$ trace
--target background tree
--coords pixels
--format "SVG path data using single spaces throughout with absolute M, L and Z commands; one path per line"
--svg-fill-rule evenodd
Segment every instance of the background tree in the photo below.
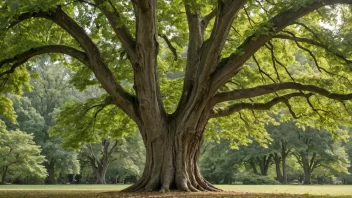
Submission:
M 45 156 L 46 160 L 44 164 L 47 170 L 48 176 L 46 179 L 46 183 L 55 184 L 60 173 L 64 174 L 73 173 L 79 173 L 79 166 L 76 153 L 62 148 L 61 143 L 61 139 L 58 137 L 50 137 L 48 131 L 50 127 L 54 125 L 53 112 L 67 101 L 78 95 L 78 91 L 74 89 L 69 83 L 69 70 L 62 69 L 62 66 L 55 64 L 47 64 L 49 60 L 46 56 L 37 60 L 37 62 L 33 64 L 31 73 L 38 75 L 36 79 L 32 79 L 31 84 L 33 88 L 33 92 L 25 92 L 21 98 L 17 98 L 13 96 L 10 97 L 14 104 L 14 108 L 17 116 L 17 124 L 6 122 L 9 129 L 13 130 L 18 129 L 25 132 L 34 134 L 36 144 L 41 146 L 42 150 L 41 154 Z
M 311 175 L 315 169 L 322 166 L 326 168 L 334 171 L 343 172 L 347 172 L 347 168 L 349 165 L 348 157 L 345 151 L 344 147 L 342 147 L 340 142 L 335 142 L 331 136 L 325 132 L 321 131 L 309 127 L 304 131 L 301 129 L 296 129 L 295 131 L 297 135 L 297 140 L 295 149 L 294 154 L 304 171 L 304 184 L 311 184 Z
M 230 150 L 229 146 L 229 142 L 225 140 L 220 140 L 220 142 L 206 142 L 202 149 L 204 149 L 201 154 L 200 165 L 201 171 L 205 178 L 209 181 L 216 184 L 232 184 L 235 180 L 235 175 L 239 170 L 239 169 L 244 162 L 241 161 L 241 157 L 236 150 Z
M 85 157 L 89 162 L 96 177 L 95 183 L 100 184 L 105 184 L 105 175 L 110 165 L 113 161 L 118 160 L 116 153 L 120 151 L 121 146 L 125 142 L 125 138 L 133 135 L 136 131 L 136 127 L 127 116 L 123 115 L 115 106 L 110 105 L 104 100 L 105 96 L 102 96 L 99 100 L 95 98 L 88 98 L 85 103 L 83 102 L 75 101 L 66 103 L 57 114 L 57 123 L 51 130 L 52 134 L 59 135 L 62 137 L 64 147 L 76 149 L 80 149 L 81 155 Z M 73 121 L 76 124 L 72 124 Z
M 81 155 L 85 157 L 88 161 L 95 175 L 96 179 L 95 183 L 98 184 L 105 184 L 106 182 L 106 173 L 111 163 L 118 159 L 114 156 L 112 155 L 121 147 L 121 143 L 117 140 L 112 140 L 104 138 L 103 137 L 100 144 L 86 144 L 86 148 L 81 148 L 80 151 Z
M 296 149 L 295 141 L 297 138 L 297 134 L 293 131 L 297 130 L 297 128 L 293 122 L 283 122 L 278 125 L 279 126 L 269 125 L 267 129 L 272 139 L 273 139 L 269 147 L 273 152 L 273 158 L 275 163 L 275 167 L 277 178 L 281 183 L 286 184 L 287 182 L 287 159 L 292 152 L 295 147 Z
M 233 140 L 251 135 L 256 139 L 265 136 L 264 128 L 269 116 L 264 111 L 271 110 L 274 114 L 283 108 L 287 108 L 295 119 L 305 115 L 305 121 L 334 133 L 341 122 L 350 123 L 350 77 L 349 73 L 351 37 L 350 29 L 351 23 L 350 0 L 268 1 L 231 0 L 217 1 L 171 1 L 143 0 L 133 1 L 97 0 L 89 1 L 43 0 L 27 2 L 5 0 L 0 3 L 2 11 L 0 17 L 1 49 L 9 49 L 1 52 L 0 78 L 8 77 L 6 82 L 13 81 L 19 76 L 8 75 L 14 72 L 25 73 L 26 68 L 24 64 L 32 57 L 43 54 L 65 54 L 64 58 L 78 74 L 73 78 L 76 86 L 83 89 L 87 86 L 99 82 L 108 94 L 106 101 L 117 106 L 137 124 L 146 148 L 146 166 L 142 178 L 126 191 L 169 190 L 173 183 L 178 190 L 189 191 L 218 190 L 201 177 L 198 164 L 201 146 L 206 125 L 210 119 L 227 116 L 234 121 L 232 127 L 238 132 L 222 134 L 226 137 Z M 300 65 L 294 53 L 304 53 L 311 61 L 304 65 Z M 184 73 L 180 79 L 169 78 L 170 71 Z M 334 25 L 339 21 L 334 30 L 325 29 L 321 24 Z M 187 57 L 178 56 L 178 52 L 187 50 Z M 261 130 L 249 130 L 254 122 Z
M 120 146 L 118 150 L 115 154 L 117 159 L 110 166 L 108 170 L 107 175 L 111 176 L 114 180 L 113 183 L 127 183 L 136 182 L 141 176 L 143 172 L 143 168 L 145 161 L 145 150 L 143 146 L 143 141 L 139 134 L 137 134 L 133 137 L 126 138 L 126 142 Z
M 45 167 L 41 165 L 45 160 L 44 156 L 40 155 L 41 151 L 40 146 L 35 145 L 33 140 L 34 136 L 18 130 L 14 131 L 7 131 L 4 122 L 0 120 L 0 159 L 1 184 L 5 184 L 7 176 L 9 172 L 16 175 L 32 175 L 40 177 L 46 177 L 46 172 Z
M 239 153 L 243 158 L 241 159 L 247 162 L 251 167 L 253 169 L 253 173 L 258 174 L 265 176 L 269 175 L 268 174 L 269 167 L 273 164 L 273 159 L 274 155 L 272 154 L 273 150 L 264 147 L 257 142 L 254 142 L 250 144 L 251 145 L 240 147 L 239 150 L 243 153 Z

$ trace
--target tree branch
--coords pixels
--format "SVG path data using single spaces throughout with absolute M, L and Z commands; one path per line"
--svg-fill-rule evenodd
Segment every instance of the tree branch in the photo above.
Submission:
M 210 13 L 203 17 L 202 22 L 203 28 L 203 30 L 204 32 L 207 27 L 210 21 L 216 16 L 217 12 L 217 8 L 215 8 L 215 9 L 210 12 Z
M 278 83 L 258 86 L 253 88 L 240 89 L 232 90 L 234 91 L 223 92 L 217 93 L 213 100 L 216 103 L 232 100 L 251 98 L 265 95 L 266 94 L 274 93 L 274 92 L 282 90 L 287 90 L 289 89 L 303 91 L 308 91 L 319 94 L 328 98 L 341 101 L 342 100 L 348 100 L 352 99 L 352 93 L 348 94 L 342 94 L 334 93 L 322 88 L 318 87 L 314 85 L 304 85 L 299 83 L 293 82 L 281 82 L 283 83 Z
M 136 58 L 135 45 L 135 41 L 133 37 L 126 26 L 124 24 L 121 18 L 121 15 L 112 4 L 109 0 L 108 1 L 113 11 L 111 11 L 105 7 L 107 6 L 102 4 L 108 0 L 94 0 L 97 6 L 107 18 L 115 33 L 121 42 L 124 49 L 128 55 L 132 60 L 132 61 Z
M 292 93 L 281 96 L 276 97 L 268 102 L 266 103 L 237 103 L 233 105 L 231 105 L 227 107 L 214 107 L 211 113 L 211 118 L 222 117 L 230 115 L 235 112 L 238 112 L 245 109 L 254 110 L 267 110 L 274 106 L 275 105 L 282 102 L 287 102 L 290 98 L 297 97 L 309 97 L 313 95 L 312 93 L 305 94 L 300 92 L 294 92 L 296 93 Z
M 19 16 L 17 20 L 11 23 L 8 28 L 13 26 L 27 19 L 34 18 L 44 18 L 54 22 L 70 34 L 80 45 L 88 57 L 90 69 L 91 69 L 105 90 L 114 98 L 115 104 L 119 107 L 130 116 L 133 120 L 137 121 L 134 103 L 134 97 L 126 91 L 124 89 L 117 81 L 115 77 L 103 59 L 100 52 L 98 48 L 88 35 L 83 28 L 78 25 L 75 21 L 62 10 L 59 5 L 56 9 L 46 12 L 41 11 L 30 13 L 24 13 Z
M 300 158 L 300 154 L 293 153 L 293 154 L 296 158 L 298 163 L 300 164 L 303 169 L 304 167 L 303 162 L 301 156 Z
M 117 140 L 115 140 L 113 144 L 113 145 L 109 151 L 108 150 L 107 156 L 112 156 L 112 154 L 116 151 L 118 147 L 117 146 L 119 145 Z
M 298 37 L 294 36 L 290 36 L 282 34 L 278 34 L 278 35 L 273 36 L 273 38 L 278 38 L 283 39 L 290 40 L 298 42 L 302 42 L 317 46 L 318 47 L 325 49 L 326 51 L 331 53 L 337 57 L 341 59 L 347 63 L 350 64 L 352 64 L 352 61 L 347 59 L 346 57 L 342 55 L 342 53 L 331 49 L 328 45 L 321 43 L 320 43 L 316 41 L 311 39 Z
M 314 151 L 311 159 L 309 165 L 310 170 L 312 170 L 313 165 L 315 161 L 314 162 L 316 155 L 317 157 L 317 153 L 315 152 Z
M 185 107 L 180 110 L 191 109 L 194 102 L 200 98 L 205 86 L 210 87 L 208 80 L 212 71 L 218 62 L 221 56 L 221 52 L 224 46 L 230 30 L 233 21 L 239 11 L 243 6 L 247 0 L 238 0 L 236 1 L 228 0 L 218 1 L 218 5 L 216 11 L 216 16 L 214 26 L 210 38 L 206 41 L 204 41 L 204 25 L 200 19 L 201 17 L 198 13 L 192 10 L 190 2 L 186 2 L 185 5 L 187 16 L 189 32 L 189 47 L 187 53 L 187 63 L 184 83 L 181 100 L 180 101 L 178 107 Z M 213 13 L 212 13 L 208 17 L 212 17 Z M 178 112 L 179 108 L 175 111 Z
M 90 64 L 87 55 L 83 52 L 72 47 L 61 45 L 47 45 L 43 46 L 32 48 L 13 57 L 0 61 L 0 68 L 8 64 L 13 63 L 10 69 L 4 72 L 0 73 L 0 77 L 6 74 L 13 73 L 17 67 L 23 64 L 29 60 L 31 58 L 38 55 L 50 53 L 59 53 L 68 55 L 78 60 L 84 64 L 90 67 Z
M 203 49 L 202 53 L 202 58 L 200 63 L 199 74 L 200 80 L 208 77 L 219 61 L 220 56 L 221 58 L 221 53 L 224 46 L 230 30 L 231 30 L 231 25 L 237 14 L 244 6 L 247 0 L 240 0 L 234 1 L 227 0 L 223 1 L 218 1 L 218 6 L 214 25 L 209 39 L 202 48 Z
M 264 82 L 265 82 L 265 78 L 264 78 L 263 74 L 269 78 L 272 82 L 276 83 L 276 82 L 269 74 L 262 70 L 260 65 L 259 62 L 255 56 L 256 55 L 253 55 L 253 59 L 255 62 L 261 75 Z
M 178 59 L 178 55 L 176 49 L 172 44 L 169 39 L 168 39 L 166 35 L 159 34 L 159 36 L 163 38 L 169 48 L 173 54 L 174 56 L 174 60 L 177 61 Z
M 315 1 L 310 4 L 300 8 L 291 8 L 278 14 L 267 22 L 261 25 L 270 31 L 262 34 L 260 29 L 250 36 L 228 57 L 223 58 L 218 65 L 216 70 L 212 75 L 212 82 L 211 93 L 216 93 L 217 90 L 239 71 L 244 63 L 260 48 L 267 42 L 272 39 L 274 35 L 289 25 L 293 23 L 298 19 L 321 7 L 329 5 L 340 4 L 352 4 L 352 0 L 323 0 L 319 1 Z

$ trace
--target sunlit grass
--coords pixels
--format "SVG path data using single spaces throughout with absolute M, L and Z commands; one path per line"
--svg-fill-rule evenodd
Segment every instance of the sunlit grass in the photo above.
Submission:
M 100 191 L 98 192 L 107 191 L 119 191 L 123 189 L 128 187 L 130 185 L 118 185 L 114 184 L 98 185 L 80 185 L 82 184 L 77 185 L 71 184 L 73 185 L 70 184 L 66 185 L 0 185 L 0 191 L 3 190 L 47 190 L 68 191 Z
M 57 198 L 61 197 L 66 198 L 74 198 L 79 197 L 90 198 L 94 197 L 103 198 L 138 197 L 247 197 L 261 197 L 265 198 L 284 197 L 325 197 L 329 196 L 346 197 L 352 197 L 352 186 L 340 185 L 280 185 L 217 185 L 217 187 L 229 192 L 215 193 L 181 193 L 167 193 L 163 194 L 159 193 L 146 193 L 124 194 L 115 192 L 128 187 L 128 185 L 4 185 L 0 187 L 0 198 L 17 198 L 21 197 L 32 198 Z
M 346 185 L 220 185 L 216 186 L 224 190 L 231 191 L 243 192 L 256 193 L 272 193 L 276 194 L 278 193 L 283 194 L 281 193 L 293 194 L 326 195 L 333 195 L 337 196 L 344 195 L 350 195 L 352 198 L 352 186 Z

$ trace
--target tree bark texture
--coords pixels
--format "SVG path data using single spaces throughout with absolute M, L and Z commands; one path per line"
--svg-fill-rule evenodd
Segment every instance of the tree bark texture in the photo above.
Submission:
M 146 162 L 144 172 L 140 180 L 135 184 L 124 190 L 127 191 L 152 191 L 159 190 L 163 192 L 175 189 L 194 192 L 201 191 L 220 191 L 218 189 L 206 181 L 201 175 L 199 167 L 199 159 L 202 140 L 202 136 L 206 122 L 202 121 L 195 122 L 192 118 L 190 121 L 199 124 L 196 130 L 185 127 L 185 125 L 179 124 L 174 120 L 164 125 L 162 128 L 155 128 L 155 131 L 146 131 L 144 126 L 140 128 L 146 149 Z M 159 134 L 160 129 L 165 132 Z M 158 136 L 154 135 L 154 132 L 158 132 Z

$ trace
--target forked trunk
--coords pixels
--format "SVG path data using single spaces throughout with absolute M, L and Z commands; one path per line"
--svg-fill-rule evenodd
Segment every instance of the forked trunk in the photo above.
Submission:
M 168 128 L 166 133 L 162 133 L 157 138 L 152 141 L 145 140 L 144 142 L 146 147 L 146 162 L 144 172 L 139 181 L 130 187 L 124 190 L 133 192 L 140 191 L 154 191 L 159 190 L 163 192 L 171 190 L 177 190 L 197 192 L 198 191 L 220 191 L 218 189 L 206 181 L 201 175 L 198 162 L 199 162 L 201 142 L 202 142 L 202 136 L 196 135 L 199 133 L 190 133 L 187 131 L 178 131 L 176 126 Z

